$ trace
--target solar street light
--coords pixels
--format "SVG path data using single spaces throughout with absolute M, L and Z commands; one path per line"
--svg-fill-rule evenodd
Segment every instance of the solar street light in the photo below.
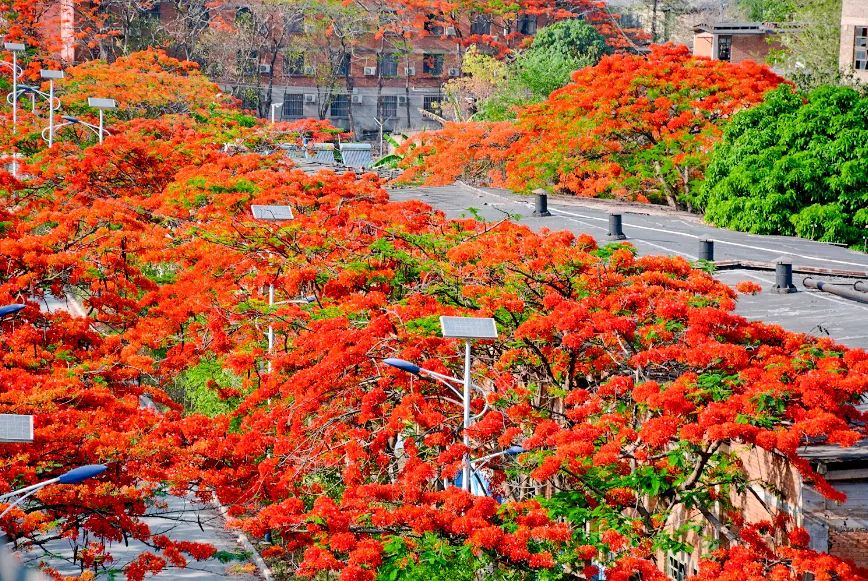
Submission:
M 47 138 L 49 148 L 53 148 L 54 124 L 54 81 L 65 77 L 63 71 L 56 70 L 40 69 L 40 78 L 49 80 L 49 117 L 48 140 Z
M 438 380 L 445 384 L 461 398 L 461 404 L 463 408 L 463 443 L 468 450 L 470 445 L 468 430 L 471 424 L 470 404 L 472 383 L 471 378 L 471 341 L 475 339 L 497 339 L 497 333 L 496 324 L 493 318 L 485 318 L 440 316 L 442 337 L 465 339 L 464 375 L 462 379 L 444 375 L 420 367 L 412 363 L 399 359 L 385 359 L 384 363 L 412 374 L 419 376 L 426 375 Z M 463 476 L 461 480 L 463 489 L 471 492 L 471 482 L 472 462 L 468 453 L 465 452 Z M 463 384 L 463 393 L 456 390 L 449 382 Z M 487 401 L 484 409 L 477 417 L 485 413 L 488 408 Z

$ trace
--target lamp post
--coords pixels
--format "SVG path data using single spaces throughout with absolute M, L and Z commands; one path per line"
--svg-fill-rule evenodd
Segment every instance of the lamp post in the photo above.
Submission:
M 13 133 L 17 133 L 17 80 L 21 73 L 22 72 L 18 66 L 17 61 L 17 53 L 26 50 L 26 46 L 22 43 L 8 42 L 4 42 L 4 48 L 12 53 L 12 74 L 13 114 Z
M 437 373 L 417 366 L 409 362 L 398 359 L 386 359 L 384 363 L 416 375 L 426 375 L 444 383 L 455 393 L 461 397 L 461 404 L 463 408 L 463 444 L 469 451 L 470 443 L 468 430 L 471 425 L 470 405 L 472 384 L 471 377 L 471 340 L 476 339 L 497 339 L 497 331 L 494 319 L 490 318 L 440 316 L 442 336 L 448 338 L 457 338 L 464 339 L 464 375 L 461 379 Z M 464 466 L 462 482 L 462 488 L 469 492 L 471 483 L 472 461 L 467 451 L 464 456 Z M 449 382 L 460 383 L 463 387 L 463 392 L 459 393 Z M 485 412 L 487 405 L 486 401 L 486 407 L 477 417 Z
M 26 46 L 22 43 L 10 42 L 4 42 L 4 48 L 12 53 L 12 98 L 13 120 L 13 134 L 17 134 L 17 108 L 18 86 L 18 78 L 23 72 L 17 63 L 17 53 L 26 50 Z M 13 158 L 12 163 L 12 176 L 17 178 L 17 151 L 12 151 Z
M 52 484 L 77 484 L 85 480 L 95 476 L 105 471 L 107 466 L 100 464 L 91 464 L 82 466 L 72 469 L 57 477 L 32 485 L 1 495 L 0 496 L 0 501 L 5 501 L 18 496 L 18 498 L 13 502 L 0 514 L 0 518 L 6 515 L 10 510 L 41 489 Z
M 49 148 L 53 148 L 54 120 L 54 80 L 58 79 L 62 79 L 64 75 L 63 71 L 42 69 L 41 68 L 40 73 L 41 78 L 49 80 L 49 117 L 48 140 L 47 138 Z
M 99 143 L 103 143 L 104 127 L 104 111 L 111 109 L 111 110 L 116 109 L 116 101 L 113 99 L 89 97 L 88 100 L 88 104 L 90 107 L 98 109 L 99 113 L 99 126 L 98 130 L 99 138 Z
M 270 221 L 281 221 L 292 220 L 294 217 L 291 207 L 287 205 L 251 205 L 251 211 L 255 219 Z M 274 338 L 273 324 L 269 321 L 268 335 L 268 352 L 269 358 L 267 364 L 267 370 L 269 374 L 272 370 L 271 355 L 273 350 Z M 269 283 L 269 307 L 274 307 L 274 290 L 273 283 Z
M 275 124 L 276 120 L 276 109 L 279 107 L 284 106 L 282 102 L 278 103 L 275 103 L 271 104 L 271 108 L 270 113 L 271 124 Z

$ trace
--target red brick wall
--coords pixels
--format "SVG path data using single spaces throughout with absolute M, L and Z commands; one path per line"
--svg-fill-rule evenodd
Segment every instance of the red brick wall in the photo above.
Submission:
M 771 48 L 778 46 L 774 43 L 769 45 L 769 36 L 762 34 L 755 34 L 751 35 L 732 35 L 732 45 L 731 62 L 735 63 L 739 63 L 746 60 L 751 60 L 760 63 L 765 62 Z
M 868 530 L 841 530 L 829 529 L 829 553 L 836 556 L 852 560 L 860 567 L 868 567 Z

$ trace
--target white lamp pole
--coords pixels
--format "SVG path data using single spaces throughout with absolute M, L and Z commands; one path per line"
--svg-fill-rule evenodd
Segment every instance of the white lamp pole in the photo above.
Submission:
M 48 145 L 49 149 L 53 147 L 54 119 L 54 79 L 62 79 L 64 75 L 63 71 L 41 69 L 40 74 L 41 78 L 49 80 L 50 87 L 49 94 L 49 120 Z
M 4 48 L 12 53 L 12 84 L 13 106 L 13 133 L 17 132 L 17 79 L 20 74 L 17 63 L 17 53 L 26 50 L 24 43 L 4 42 Z
M 99 139 L 99 143 L 103 143 L 104 133 L 104 111 L 107 109 L 116 109 L 117 105 L 115 99 L 88 97 L 88 104 L 90 107 L 98 109 L 99 115 L 99 127 L 98 131 Z
M 18 87 L 17 81 L 19 74 L 19 69 L 17 63 L 17 53 L 26 50 L 24 43 L 5 42 L 3 47 L 12 53 L 12 80 L 13 134 L 17 134 L 17 109 Z M 17 178 L 17 151 L 12 151 L 13 158 L 12 163 L 12 176 Z

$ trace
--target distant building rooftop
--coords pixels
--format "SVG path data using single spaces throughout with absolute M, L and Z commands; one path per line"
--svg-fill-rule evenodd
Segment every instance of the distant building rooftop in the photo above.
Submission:
M 694 33 L 730 34 L 758 34 L 758 35 L 779 33 L 792 30 L 795 26 L 789 23 L 755 22 L 720 22 L 711 24 L 707 23 L 699 23 L 694 26 Z

